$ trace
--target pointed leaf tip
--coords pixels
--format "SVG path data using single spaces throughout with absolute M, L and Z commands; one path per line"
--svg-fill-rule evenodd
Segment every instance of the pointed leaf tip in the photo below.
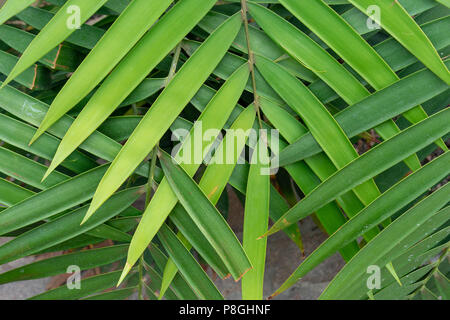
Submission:
M 132 265 L 127 262 L 126 265 L 125 265 L 121 275 L 116 286 L 117 287 L 121 286 L 120 285 L 128 274 L 132 267 Z
M 27 145 L 31 146 L 43 133 L 43 132 L 39 127 L 33 136 L 30 140 L 29 144 Z
M 393 265 L 392 262 L 389 262 L 386 266 L 387 269 L 391 274 L 400 286 L 402 286 L 402 283 L 398 275 L 397 274 Z
M 52 164 L 55 162 L 52 162 L 45 173 L 42 179 L 41 178 L 41 183 L 45 181 L 50 174 L 56 169 L 56 165 Z

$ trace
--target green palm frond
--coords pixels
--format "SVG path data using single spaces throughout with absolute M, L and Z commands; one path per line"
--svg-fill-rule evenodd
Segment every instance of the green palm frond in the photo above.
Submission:
M 450 132 L 449 3 L 445 0 L 306 0 L 224 0 L 51 0 L 43 2 L 7 0 L 0 9 L 0 236 L 13 238 L 0 246 L 0 265 L 33 255 L 63 250 L 64 254 L 37 261 L 0 274 L 0 284 L 66 274 L 68 265 L 77 265 L 81 271 L 95 268 L 101 274 L 82 279 L 82 290 L 71 290 L 64 285 L 45 292 L 31 299 L 127 299 L 136 293 L 139 299 L 199 300 L 228 298 L 208 271 L 240 283 L 242 299 L 261 299 L 280 295 L 338 251 L 345 264 L 322 293 L 319 299 L 449 299 L 449 211 L 448 207 L 450 160 L 447 146 Z M 281 230 L 300 253 L 311 252 L 302 242 L 309 233 L 300 232 L 299 222 L 310 216 L 327 238 L 301 262 L 285 255 L 291 274 L 275 292 L 267 292 L 271 264 L 266 264 L 271 235 Z M 243 202 L 242 233 L 228 219 L 232 192 Z

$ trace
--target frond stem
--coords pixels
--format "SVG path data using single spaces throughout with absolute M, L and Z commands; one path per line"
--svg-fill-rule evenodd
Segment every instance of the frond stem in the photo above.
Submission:
M 257 92 L 256 82 L 255 69 L 255 63 L 254 54 L 251 48 L 248 19 L 247 14 L 248 10 L 246 0 L 241 0 L 241 13 L 244 25 L 245 34 L 247 46 L 248 56 L 248 61 L 250 73 L 251 75 L 254 99 L 254 106 L 256 110 L 258 116 L 258 120 L 260 129 L 262 129 L 262 122 L 260 108 L 260 100 L 259 96 Z

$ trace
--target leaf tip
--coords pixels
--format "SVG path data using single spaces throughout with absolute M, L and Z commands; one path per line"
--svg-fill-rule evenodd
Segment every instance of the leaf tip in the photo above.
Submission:
M 271 300 L 275 297 L 279 295 L 281 292 L 275 291 L 277 292 L 275 292 L 267 298 L 267 300 Z
M 45 173 L 42 179 L 41 178 L 41 183 L 53 172 L 56 167 L 56 165 L 53 160 L 53 162 L 50 165 L 46 172 Z
M 29 146 L 31 146 L 42 134 L 43 133 L 41 129 L 37 129 L 37 130 L 34 135 L 31 139 L 28 145 Z
M 253 266 L 250 267 L 243 272 L 235 281 L 236 282 L 240 281 L 244 275 L 248 272 L 253 269 Z
M 80 224 L 80 226 L 87 222 L 87 221 L 94 212 L 94 211 L 91 210 L 91 207 L 89 207 L 88 211 L 84 217 Z
M 278 231 L 279 230 L 274 230 L 273 226 L 272 228 L 262 235 L 257 238 L 257 240 L 259 240 L 269 236 L 270 235 Z
M 128 274 L 132 267 L 132 266 L 128 261 L 125 265 L 121 275 L 117 284 L 116 287 L 119 287 L 120 285 Z

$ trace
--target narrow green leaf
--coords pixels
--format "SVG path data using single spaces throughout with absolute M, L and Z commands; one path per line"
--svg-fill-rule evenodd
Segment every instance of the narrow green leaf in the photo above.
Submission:
M 0 219 L 2 222 L 0 226 L 0 235 L 17 229 L 52 216 L 58 213 L 82 203 L 91 198 L 95 190 L 97 184 L 106 170 L 107 166 L 102 166 L 65 181 L 37 194 L 14 206 L 7 209 L 0 213 Z
M 90 230 L 105 222 L 118 214 L 127 208 L 143 193 L 140 187 L 137 188 L 127 189 L 116 194 L 99 210 L 99 214 L 89 222 L 81 226 L 80 225 L 81 220 L 87 209 L 87 206 L 77 209 L 62 216 L 56 219 L 41 225 L 21 235 L 6 243 L 0 247 L 0 263 L 4 263 L 15 260 L 24 256 L 33 254 L 45 249 L 73 238 Z
M 36 129 L 20 121 L 7 116 L 3 114 L 0 114 L 0 139 L 8 143 L 21 149 L 36 155 L 45 159 L 51 159 L 52 155 L 52 151 L 56 149 L 56 144 L 58 143 L 58 139 L 46 133 L 39 142 L 32 146 L 28 146 L 28 140 L 35 132 Z M 83 172 L 96 166 L 95 161 L 79 151 L 76 151 L 65 160 L 61 165 L 77 173 Z
M 46 181 L 41 183 L 40 178 L 47 168 L 47 167 L 41 164 L 19 154 L 0 146 L 0 172 L 5 174 L 34 187 L 38 188 L 42 190 L 57 184 L 69 178 L 67 175 L 55 171 Z
M 17 117 L 36 126 L 39 125 L 48 109 L 48 105 L 10 86 L 7 86 L 0 91 L 0 107 Z M 22 124 L 20 128 L 7 130 L 3 134 L 9 134 L 14 133 L 15 137 L 7 139 L 3 136 L 0 138 L 12 144 L 17 141 L 17 137 L 22 137 L 18 146 L 20 148 L 36 154 L 45 159 L 52 159 L 54 153 L 57 149 L 58 140 L 52 137 L 48 139 L 46 134 L 38 141 L 28 148 L 28 143 L 36 130 Z M 94 131 L 86 141 L 80 145 L 80 148 L 105 160 L 112 161 L 119 152 L 122 146 L 120 143 L 114 141 L 98 131 Z M 76 172 L 83 172 L 92 167 L 93 161 L 88 158 L 77 150 L 62 163 L 62 165 Z M 74 121 L 72 117 L 65 115 L 47 131 L 57 137 L 62 138 L 67 130 Z M 136 169 L 136 173 L 142 176 L 148 176 L 149 168 L 148 163 L 144 163 Z M 160 181 L 162 172 L 158 166 L 155 171 L 155 180 Z M 78 168 L 86 162 L 86 158 L 91 165 L 83 168 Z M 2 124 L 0 130 L 8 127 Z M 15 126 L 22 123 L 15 121 Z
M 223 296 L 221 294 L 195 259 L 167 225 L 163 224 L 158 234 L 158 237 L 165 247 L 170 257 L 175 263 L 188 282 L 202 299 L 219 300 L 223 300 Z
M 302 64 L 289 57 L 286 57 L 282 49 L 272 42 L 265 33 L 258 28 L 252 25 L 249 25 L 249 34 L 250 46 L 253 52 L 264 56 L 272 60 L 280 60 L 280 64 L 284 66 L 294 74 L 302 79 L 312 82 L 317 79 L 313 72 Z M 198 25 L 201 28 L 210 33 L 228 18 L 228 16 L 224 14 L 212 11 L 210 11 Z M 246 53 L 248 52 L 247 47 L 247 41 L 244 29 L 242 27 L 232 46 L 241 52 Z M 257 88 L 262 86 L 261 85 L 257 78 L 258 83 Z M 251 84 L 249 88 L 253 89 Z
M 157 1 L 139 0 L 132 1 L 129 5 L 91 51 L 73 75 L 69 79 L 53 101 L 46 116 L 41 125 L 41 129 L 35 136 L 32 141 L 36 140 L 42 132 L 69 110 L 73 108 L 79 102 L 104 79 L 116 65 L 131 49 L 154 23 L 170 4 L 172 0 Z
M 233 72 L 239 67 L 244 64 L 248 62 L 248 60 L 238 55 L 228 52 L 216 68 L 213 73 L 220 78 L 224 79 L 228 79 Z M 267 83 L 261 75 L 256 69 L 255 72 L 255 78 L 257 86 L 257 93 L 261 96 L 278 102 L 283 103 L 283 101 Z M 183 40 L 182 45 L 183 49 L 191 56 L 195 51 L 202 43 L 190 40 Z M 248 81 L 246 88 L 246 91 L 253 92 L 253 88 L 252 81 Z M 194 105 L 198 102 L 195 96 L 193 100 Z M 202 96 L 201 91 L 198 92 L 199 99 Z
M 13 183 L 6 180 L 0 178 L 0 203 L 7 206 L 11 206 L 27 198 L 32 196 L 34 194 L 33 192 Z
M 144 100 L 150 97 L 164 87 L 167 81 L 166 78 L 147 78 L 140 83 L 130 94 L 121 104 L 120 107 L 124 106 L 128 106 L 133 104 Z M 106 121 L 108 121 L 113 117 L 109 117 Z
M 247 133 L 254 122 L 255 112 L 253 107 L 249 107 L 238 117 L 230 128 L 229 132 L 222 141 L 216 150 L 214 158 L 212 158 L 199 183 L 200 189 L 207 195 L 211 202 L 215 205 L 218 201 L 229 180 L 233 170 L 244 147 Z M 178 204 L 170 215 L 170 218 L 181 232 L 185 235 L 199 252 L 199 247 L 193 242 L 198 241 L 195 237 L 199 237 L 202 233 L 191 220 L 188 213 Z M 172 280 L 178 270 L 171 260 L 169 260 L 164 272 L 163 279 L 163 285 L 161 288 L 161 296 L 164 294 L 165 290 Z M 233 139 L 239 144 L 234 148 L 232 156 L 226 155 L 227 149 L 227 140 Z M 223 278 L 229 275 L 227 268 L 225 273 L 220 273 L 215 269 L 218 274 Z M 236 137 L 236 134 L 243 132 L 243 137 Z M 188 244 L 186 248 L 190 249 L 192 245 Z
M 36 194 L 31 191 L 25 189 L 3 180 L 7 184 L 0 186 L 4 192 L 2 195 L 2 199 L 4 199 L 6 205 L 11 206 L 23 201 L 32 196 Z M 132 239 L 130 235 L 112 226 L 106 225 L 100 225 L 88 232 L 87 234 L 101 238 L 105 239 L 109 239 L 117 241 L 123 241 L 128 242 Z M 70 177 L 64 175 L 60 175 L 59 179 L 55 179 L 53 184 L 51 186 L 58 184 L 59 183 L 70 179 Z M 34 163 L 30 160 L 25 158 L 28 162 L 24 163 L 20 161 L 13 161 L 13 163 L 18 162 L 19 166 L 20 165 L 26 169 L 30 169 L 28 161 Z M 131 227 L 128 225 L 119 225 L 119 229 L 125 229 L 126 232 L 136 225 L 132 223 Z M 41 186 L 42 189 L 46 189 L 50 186 Z M 115 221 L 111 224 L 118 224 Z M 27 175 L 33 173 L 23 173 Z
M 105 8 L 111 9 L 117 13 L 121 13 L 126 8 L 130 1 L 131 0 L 109 0 L 104 6 L 102 9 Z M 48 0 L 49 3 L 59 6 L 63 6 L 64 4 L 67 0 Z
M 374 48 L 380 55 L 390 66 L 394 71 L 398 71 L 417 62 L 417 59 L 407 50 L 393 38 L 390 38 L 374 46 Z M 450 17 L 446 17 L 422 25 L 423 30 L 441 52 L 442 57 L 446 56 L 446 48 L 448 45 L 448 38 L 443 31 L 447 29 L 450 22 Z M 338 96 L 326 83 L 321 80 L 318 80 L 308 86 L 314 94 L 322 101 L 326 103 L 336 100 Z M 367 18 L 364 14 L 360 13 L 363 18 L 363 24 L 366 25 Z M 429 0 L 424 0 L 429 2 Z
M 253 268 L 242 278 L 242 298 L 245 300 L 262 300 L 266 257 L 267 238 L 261 239 L 257 239 L 260 235 L 265 233 L 268 229 L 270 188 L 270 162 L 266 142 L 267 137 L 262 135 L 257 146 L 253 151 L 252 161 L 251 161 L 246 194 L 243 233 L 243 247 L 248 256 Z
M 244 65 L 225 83 L 208 104 L 182 144 L 177 154 L 178 159 L 185 159 L 182 164 L 183 168 L 187 171 L 190 176 L 193 176 L 199 167 L 203 160 L 203 154 L 206 153 L 208 145 L 214 141 L 219 133 L 219 129 L 223 127 L 239 98 L 247 81 L 249 73 L 248 65 Z M 176 196 L 165 179 L 163 179 L 145 211 L 131 243 L 127 262 L 128 268 L 135 263 L 157 232 L 158 230 L 178 201 Z M 216 134 L 207 138 L 211 141 L 198 141 L 197 137 L 203 137 L 207 130 L 216 130 Z M 204 190 L 209 193 L 210 191 Z
M 52 50 L 41 58 L 38 60 L 43 64 L 55 70 L 74 71 L 79 63 L 81 54 L 74 49 L 66 45 L 62 45 Z M 6 25 L 0 26 L 0 39 L 18 52 L 23 53 L 36 36 L 18 28 L 13 27 Z M 14 65 L 18 62 L 16 60 Z M 12 70 L 14 66 L 11 69 Z
M 105 224 L 102 224 L 92 229 L 85 234 L 108 240 L 107 239 L 115 241 L 126 242 L 130 242 L 132 237 L 127 233 L 115 228 Z
M 388 262 L 385 267 L 387 267 L 386 268 L 394 278 L 401 287 L 402 285 L 402 283 L 393 265 L 392 266 L 392 262 Z
M 115 289 L 113 290 L 108 292 L 92 295 L 86 298 L 83 298 L 80 300 L 124 300 L 129 297 L 135 292 L 137 291 L 137 287 L 127 287 L 129 288 Z
M 228 166 L 222 162 L 226 162 L 226 150 L 220 150 L 221 146 L 217 148 L 221 151 L 216 151 L 216 154 L 220 155 L 221 159 L 218 163 L 218 167 L 224 169 L 227 177 L 228 177 L 231 171 L 233 171 L 229 181 L 230 185 L 232 186 L 241 193 L 245 195 L 248 173 L 248 164 L 239 164 L 236 166 L 232 165 L 225 169 Z M 286 202 L 275 188 L 271 185 L 270 218 L 275 221 L 281 217 L 282 213 L 287 211 L 288 207 Z M 203 85 L 200 90 L 191 102 L 195 105 L 198 110 L 202 112 L 209 101 L 214 96 L 215 90 Z M 292 224 L 292 226 L 283 230 L 298 247 L 302 250 L 303 249 L 300 232 L 298 226 Z M 234 125 L 233 122 L 237 120 L 244 109 L 241 105 L 237 105 L 224 128 L 229 128 Z M 187 130 L 192 129 L 192 124 L 186 122 L 184 119 L 182 124 L 181 121 L 175 121 L 172 127 L 179 125 Z M 235 130 L 236 134 L 235 138 L 240 142 L 245 143 L 245 140 L 241 140 L 242 138 L 241 134 L 237 134 L 239 131 L 247 132 L 248 126 L 239 128 L 243 130 Z M 204 175 L 208 173 L 210 167 L 213 167 L 217 164 L 212 161 L 214 163 L 208 163 L 208 167 L 204 174 Z M 214 182 L 214 176 L 222 170 L 221 169 L 216 170 L 212 170 L 211 175 Z M 263 127 L 270 131 L 272 129 L 263 122 Z M 227 138 L 225 135 L 225 139 L 222 144 L 226 143 Z M 238 160 L 236 159 L 229 163 L 231 164 Z M 213 183 L 212 188 L 216 187 L 215 183 Z M 248 107 L 244 110 L 250 111 Z M 214 192 L 215 197 L 219 195 Z M 231 170 L 233 166 L 236 170 Z M 224 183 L 225 179 L 221 181 Z
M 438 2 L 444 5 L 448 8 L 450 8 L 450 1 L 448 0 L 435 0 Z
M 336 168 L 330 160 L 324 154 L 320 154 L 313 157 L 306 159 L 305 163 L 299 162 L 286 166 L 285 168 L 300 188 L 304 194 L 308 194 L 324 180 L 325 180 L 335 172 Z M 261 108 L 268 119 L 280 132 L 280 133 L 288 142 L 292 142 L 299 137 L 305 134 L 307 130 L 302 124 L 285 110 L 274 103 L 265 99 L 260 99 Z M 336 203 L 331 203 L 316 211 L 316 215 L 319 220 L 328 234 L 334 233 L 346 220 L 340 209 Z M 348 217 L 352 217 L 364 207 L 361 202 L 352 191 L 350 191 L 336 199 Z M 341 250 L 344 259 L 347 261 L 360 249 L 356 242 Z M 284 149 L 280 140 L 280 150 L 282 153 Z M 366 235 L 369 237 L 374 235 L 371 231 Z M 313 176 L 315 172 L 317 177 Z
M 34 262 L 0 274 L 0 284 L 18 281 L 37 279 L 56 275 L 66 273 L 68 265 L 77 265 L 82 270 L 86 270 L 111 263 L 125 257 L 128 246 L 126 245 L 117 245 L 108 247 L 90 250 L 86 250 L 54 257 Z
M 392 263 L 403 285 L 409 285 L 403 279 L 407 275 L 421 266 L 430 262 L 430 260 L 442 251 L 442 247 L 436 245 L 442 242 L 450 233 L 450 226 L 440 230 L 440 227 L 448 221 L 450 212 L 448 207 L 441 210 L 435 214 L 401 241 L 397 242 L 395 246 L 389 251 L 380 256 L 380 263 L 393 259 Z M 367 273 L 358 273 L 348 281 L 352 283 L 351 290 L 341 291 L 339 299 L 357 299 L 364 298 L 367 290 Z M 381 292 L 391 287 L 399 287 L 399 285 L 386 268 L 381 268 Z M 424 234 L 431 234 L 433 235 L 423 240 Z
M 74 29 L 70 36 L 65 39 L 65 42 L 91 50 L 103 35 L 105 33 L 104 29 L 93 26 L 86 24 L 82 24 L 80 29 Z M 57 15 L 42 8 L 34 7 L 32 6 L 16 15 L 18 18 L 31 26 L 36 29 L 40 30 L 44 29 L 49 22 Z
M 196 250 L 202 257 L 209 266 L 213 268 L 216 273 L 222 278 L 227 278 L 229 275 L 227 268 L 224 264 L 214 248 L 196 225 L 189 215 L 180 204 L 177 204 L 171 214 L 171 219 L 178 231 L 178 237 L 189 250 L 194 246 Z M 185 238 L 184 234 L 188 235 Z M 168 267 L 166 266 L 164 270 Z
M 307 216 L 313 211 L 319 208 L 343 193 L 364 181 L 371 178 L 397 163 L 409 155 L 423 148 L 431 143 L 434 136 L 435 140 L 449 132 L 450 126 L 450 108 L 446 109 L 435 114 L 417 124 L 406 129 L 399 134 L 375 147 L 364 154 L 337 172 L 325 181 L 289 211 L 269 230 L 269 235 L 296 221 Z
M 100 238 L 90 236 L 86 234 L 80 234 L 68 240 L 59 243 L 39 251 L 35 254 L 40 254 L 54 252 L 63 251 L 67 250 L 82 249 L 90 245 L 99 244 L 105 240 Z
M 243 194 L 245 194 L 248 174 L 248 164 L 240 164 L 235 167 L 230 180 L 230 185 Z M 288 207 L 286 202 L 275 188 L 271 186 L 270 218 L 275 221 L 281 217 L 282 213 L 287 211 Z M 215 90 L 205 85 L 203 85 L 191 102 L 200 112 L 203 112 L 206 106 L 215 94 Z M 295 225 L 293 225 L 283 230 L 294 243 L 302 250 L 303 247 L 299 228 Z M 241 105 L 237 105 L 233 111 L 224 128 L 228 128 L 239 116 L 244 109 Z M 182 128 L 189 130 L 193 126 L 185 120 L 178 118 L 171 127 L 172 131 L 178 125 Z M 272 128 L 263 122 L 263 127 L 270 131 Z M 238 142 L 243 137 L 238 136 Z M 220 167 L 225 167 L 225 164 L 221 164 Z M 222 163 L 227 158 L 223 158 Z
M 186 280 L 181 274 L 177 274 L 174 278 L 171 286 L 166 293 L 166 295 L 173 289 L 174 293 L 180 298 L 178 299 L 187 300 L 198 300 L 199 298 L 190 286 Z M 152 242 L 148 248 L 158 268 L 162 273 L 167 262 L 169 258 L 162 252 L 156 244 Z M 161 284 L 160 280 L 157 284 L 157 290 L 161 289 Z M 160 275 L 158 278 L 161 279 Z M 146 263 L 143 264 L 146 266 Z
M 96 276 L 94 276 L 81 280 L 80 285 L 80 289 L 76 290 L 73 290 L 64 285 L 55 289 L 47 291 L 41 294 L 32 297 L 28 300 L 76 300 L 104 290 L 113 287 L 119 276 L 121 271 L 116 271 Z
M 172 281 L 176 275 L 178 271 L 178 267 L 170 257 L 165 266 L 163 271 L 163 275 L 159 292 L 158 300 L 162 300 L 164 297 Z M 191 245 L 190 241 L 183 236 L 183 233 L 187 233 L 185 227 L 183 230 L 177 227 L 179 231 L 178 230 L 177 236 L 181 242 L 186 248 L 189 252 L 191 250 L 193 245 Z M 173 211 L 175 213 L 181 210 L 185 211 L 181 206 L 177 204 Z M 201 235 L 201 231 L 196 228 L 196 235 L 199 234 Z M 190 218 L 188 224 L 195 225 Z M 202 241 L 206 241 L 207 242 L 206 238 L 202 237 Z M 220 277 L 224 277 L 223 272 L 222 275 L 219 274 Z M 207 264 L 211 266 L 210 262 Z M 190 216 L 186 214 L 188 218 Z M 224 269 L 226 270 L 226 266 Z
M 433 264 L 429 264 L 419 269 L 414 271 L 407 275 L 401 278 L 400 281 L 406 285 L 402 286 L 399 286 L 398 283 L 393 283 L 389 286 L 381 290 L 374 295 L 374 300 L 404 300 L 408 294 L 412 292 L 418 285 L 422 285 L 420 279 L 427 275 L 431 269 L 436 266 Z
M 275 295 L 282 292 L 288 288 L 302 277 L 315 266 L 331 255 L 337 249 L 348 242 L 353 240 L 363 233 L 366 229 L 371 228 L 390 216 L 417 197 L 427 189 L 437 183 L 449 173 L 450 153 L 448 152 L 441 156 L 410 175 L 383 194 L 364 209 L 357 215 L 351 219 L 334 234 L 324 242 L 309 256 L 283 284 L 276 292 Z M 442 192 L 447 196 L 448 192 L 447 188 Z M 437 210 L 446 203 L 445 202 L 436 209 Z M 423 214 L 423 210 L 419 210 L 419 214 Z M 332 180 L 331 177 L 328 181 Z
M 155 296 L 155 300 L 157 300 L 158 293 L 160 288 L 161 288 L 161 284 L 162 280 L 160 274 L 153 268 L 147 264 L 144 259 L 144 267 L 150 277 L 149 284 L 144 283 L 147 292 L 147 294 L 149 290 Z M 164 297 L 169 300 L 178 300 L 179 298 L 173 289 L 169 287 Z M 195 294 L 191 289 L 193 297 L 190 297 L 191 300 L 198 300 L 198 298 Z M 185 281 L 179 275 L 177 280 Z M 172 286 L 175 288 L 177 287 L 174 285 Z M 188 286 L 186 282 L 186 287 Z
M 74 21 L 71 21 L 74 9 L 79 14 L 80 24 L 82 24 L 90 18 L 107 0 L 100 0 L 96 1 L 86 0 L 68 0 L 65 5 L 61 8 L 51 21 L 46 25 L 30 44 L 21 57 L 19 61 L 1 87 L 3 87 L 51 50 L 58 45 L 80 26 L 72 25 Z
M 208 197 L 212 204 L 216 204 L 225 188 L 234 168 L 245 145 L 247 138 L 247 132 L 253 125 L 255 117 L 255 112 L 254 108 L 250 107 L 244 110 L 230 128 L 232 130 L 225 137 L 217 148 L 214 157 L 209 163 L 199 183 L 199 187 Z M 190 219 L 188 214 L 177 205 L 170 216 L 171 219 L 175 224 L 191 242 L 195 245 L 191 234 L 186 229 L 187 223 Z M 172 266 L 167 267 L 167 272 L 165 271 L 163 277 L 165 285 L 168 285 L 178 270 Z M 227 154 L 227 142 L 231 139 L 237 143 L 231 155 Z M 161 294 L 163 294 L 165 288 L 161 287 Z M 131 249 L 130 251 L 129 258 L 131 257 Z M 136 256 L 135 252 L 132 256 Z M 148 231 L 148 228 L 143 229 Z
M 307 66 L 343 98 L 348 104 L 353 104 L 370 95 L 369 91 L 345 68 L 326 51 L 316 43 L 291 24 L 263 6 L 253 4 L 249 4 L 249 9 L 256 20 L 271 37 L 275 41 L 286 50 L 285 51 Z M 377 127 L 377 130 L 384 139 L 387 139 L 400 131 L 392 120 L 389 120 L 381 126 Z M 323 4 L 311 7 L 318 15 L 323 9 L 326 11 L 320 14 L 329 14 L 333 11 Z M 413 169 L 420 168 L 420 163 L 418 159 L 413 157 L 405 162 Z M 369 50 L 370 57 L 376 57 L 377 64 L 381 64 L 390 71 L 382 59 L 379 59 L 374 51 Z M 354 37 L 345 37 L 358 43 L 360 48 L 362 39 L 354 32 L 349 33 Z M 334 24 L 347 26 L 343 21 L 338 18 Z M 330 23 L 332 23 L 334 15 L 332 14 Z M 311 4 L 318 3 L 318 1 L 314 0 Z M 300 8 L 295 8 L 296 13 Z M 361 49 L 364 53 L 368 50 Z M 280 94 L 273 85 L 271 86 Z M 366 63 L 372 65 L 371 61 Z M 308 7 L 312 5 L 308 3 Z M 269 84 L 269 80 L 265 77 Z
M 332 88 L 347 102 L 355 102 L 369 95 L 367 91 L 356 78 L 326 51 L 297 28 L 270 10 L 260 5 L 249 3 L 248 6 L 250 12 L 257 22 L 271 38 L 276 42 L 289 54 L 309 68 Z
M 450 292 L 450 282 L 448 278 L 441 272 L 438 269 L 434 274 L 433 279 L 437 289 L 438 295 L 439 293 L 438 299 L 443 300 L 448 300 L 448 299 Z
M 359 156 L 353 146 L 341 128 L 328 111 L 321 103 L 300 81 L 290 74 L 284 69 L 271 61 L 258 55 L 256 59 L 256 64 L 258 68 L 269 83 L 280 95 L 303 119 L 313 135 L 330 159 L 338 169 L 343 167 Z M 380 194 L 379 190 L 373 180 L 369 180 L 357 186 L 353 190 L 365 206 Z M 332 141 L 329 137 L 333 137 Z
M 17 83 L 27 87 L 27 88 L 37 90 L 41 90 L 48 89 L 52 82 L 50 72 L 45 66 L 35 64 L 26 70 L 14 80 Z M 0 51 L 0 72 L 6 75 L 8 75 L 17 61 L 19 61 L 17 57 L 4 51 Z
M 179 166 L 175 165 L 171 157 L 161 152 L 160 159 L 167 179 L 172 189 L 177 196 L 180 202 L 211 244 L 213 245 L 234 278 L 238 280 L 252 267 L 240 243 L 231 229 L 223 217 L 205 195 L 192 178 L 188 176 L 184 170 Z
M 28 7 L 29 6 L 35 1 L 33 0 L 9 0 L 1 7 L 0 14 L 0 25 L 1 25 L 21 11 Z
M 402 6 L 397 2 L 393 2 L 389 0 L 381 0 L 376 3 L 380 10 L 380 21 L 375 21 L 380 25 L 415 56 L 426 66 L 445 82 L 450 86 L 450 73 L 442 61 L 432 43 Z M 367 8 L 374 4 L 369 0 L 349 0 L 349 2 L 356 6 L 363 13 L 367 14 Z
M 368 24 L 367 16 L 356 8 L 353 7 L 340 14 L 359 34 L 364 35 L 370 36 L 376 34 L 378 30 L 373 30 L 373 24 Z M 406 9 L 411 16 L 417 16 L 422 13 L 436 6 L 436 2 L 433 0 L 398 0 L 402 6 Z
M 241 22 L 240 15 L 236 14 L 215 31 L 203 44 L 201 48 L 181 68 L 147 113 L 115 159 L 99 184 L 86 218 L 90 217 L 95 211 L 124 181 L 146 157 L 189 101 L 200 87 L 224 55 L 239 29 Z M 184 1 L 176 5 L 189 3 Z M 191 83 L 187 87 L 186 83 Z
M 384 88 L 399 80 L 398 76 L 367 42 L 353 29 L 349 26 L 343 18 L 321 0 L 314 0 L 307 2 L 287 0 L 279 0 L 282 4 L 310 29 L 330 46 L 342 59 L 365 79 L 376 91 Z M 387 123 L 383 123 L 381 127 L 376 128 L 384 140 L 388 139 L 400 131 L 392 122 Z M 428 116 L 420 106 L 407 111 L 404 115 L 410 122 L 415 123 L 426 118 Z M 407 162 L 409 167 L 415 170 L 421 167 L 418 157 L 411 157 Z M 438 143 L 445 149 L 445 145 L 442 141 Z
M 77 126 L 87 122 L 77 134 L 81 136 L 77 145 L 87 138 L 91 132 L 103 122 L 107 117 L 139 84 L 145 77 L 195 25 L 211 7 L 214 1 L 208 0 L 200 2 L 192 0 L 178 2 L 156 25 L 154 25 L 151 29 L 134 47 L 106 79 L 91 99 L 78 119 L 86 119 L 82 122 L 77 121 Z M 46 130 L 66 112 L 71 109 L 59 109 L 54 112 L 48 113 L 39 128 L 36 137 Z M 67 107 L 64 105 L 58 106 L 62 108 Z M 96 125 L 92 127 L 91 121 Z
M 432 98 L 448 90 L 448 86 L 430 71 L 425 68 L 400 80 L 394 84 L 382 90 L 376 92 L 370 96 L 338 113 L 334 116 L 348 137 L 353 137 L 362 132 L 370 129 L 388 119 L 397 116 L 415 106 L 425 102 Z M 307 133 L 281 152 L 280 157 L 280 165 L 285 165 L 311 156 L 321 152 L 321 148 L 314 139 L 311 133 Z M 383 107 L 389 103 L 389 108 Z M 450 60 L 445 62 L 450 65 Z
M 405 275 L 431 260 L 448 247 L 448 243 L 444 241 L 450 233 L 450 227 L 440 228 L 449 220 L 448 216 L 450 213 L 449 207 L 445 207 L 426 222 L 424 230 L 425 231 L 417 230 L 407 238 L 400 242 L 398 246 L 389 253 L 390 256 L 396 257 L 393 263 L 401 276 Z M 387 284 L 395 282 L 390 276 Z M 432 234 L 424 239 L 423 238 L 425 233 Z

